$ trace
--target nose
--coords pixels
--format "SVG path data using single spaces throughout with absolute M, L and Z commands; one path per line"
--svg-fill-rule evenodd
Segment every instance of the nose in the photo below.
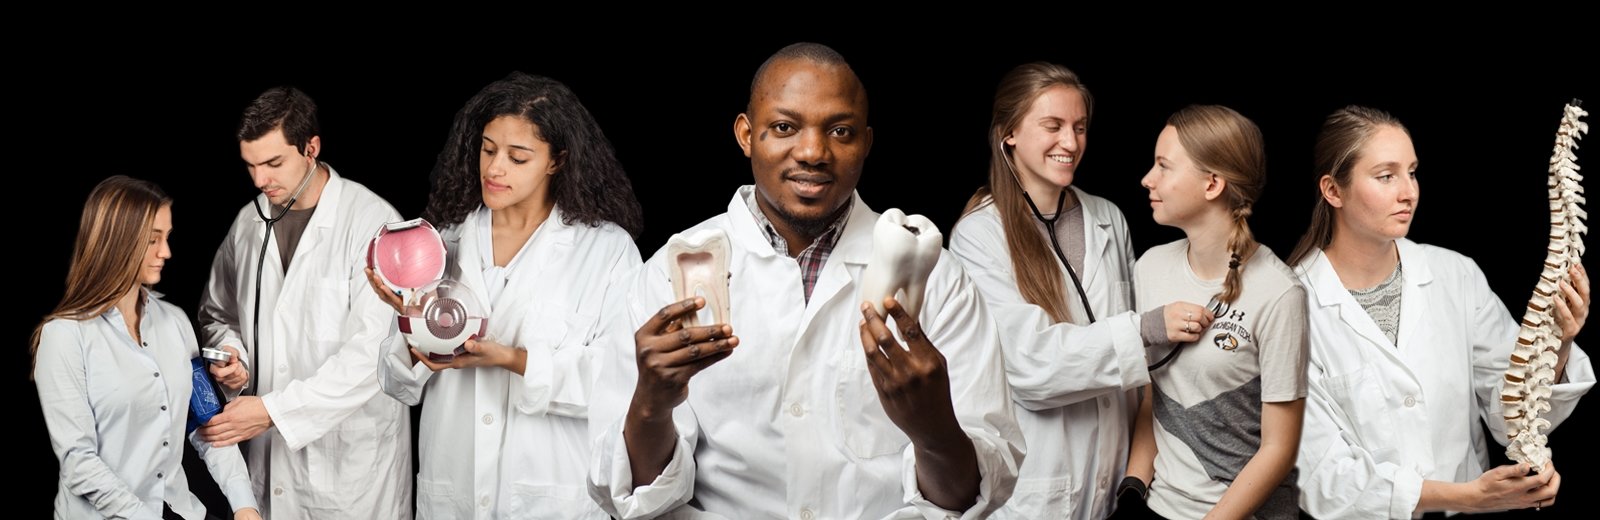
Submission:
M 827 139 L 822 129 L 814 128 L 800 133 L 797 144 L 792 152 L 792 156 L 797 162 L 808 165 L 821 165 L 826 163 L 830 152 Z
M 488 177 L 499 177 L 505 175 L 506 167 L 503 161 L 508 159 L 508 154 L 504 153 L 499 153 L 490 158 L 483 168 L 484 175 Z
M 1415 203 L 1420 194 L 1420 186 L 1417 179 L 1407 174 L 1406 180 L 1398 195 L 1401 202 Z
M 1142 177 L 1140 181 L 1140 186 L 1153 192 L 1155 188 L 1154 183 L 1156 174 L 1156 167 L 1152 166 L 1145 176 Z
M 1081 136 L 1074 131 L 1069 129 L 1062 132 L 1063 137 L 1060 141 L 1060 146 L 1069 152 L 1076 154 L 1080 148 L 1079 140 Z
M 252 167 L 249 171 L 253 184 L 258 189 L 263 189 L 272 183 L 268 175 L 264 172 L 262 168 L 256 167 Z
M 162 237 L 155 246 L 157 249 L 156 253 L 158 258 L 165 260 L 172 258 L 172 253 L 168 240 Z

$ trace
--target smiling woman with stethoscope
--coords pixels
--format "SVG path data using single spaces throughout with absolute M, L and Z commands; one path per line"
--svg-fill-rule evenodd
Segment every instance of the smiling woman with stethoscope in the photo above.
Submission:
M 1150 382 L 1144 347 L 1176 341 L 1195 341 L 1211 315 L 1198 304 L 1175 302 L 1140 316 L 1132 313 L 1131 286 L 1134 256 L 1124 216 L 1113 203 L 1070 186 L 1083 157 L 1093 98 L 1074 73 L 1058 64 L 1036 63 L 1019 66 L 1004 77 L 996 93 L 989 135 L 992 153 L 987 185 L 975 194 L 951 234 L 950 247 L 976 283 L 998 325 L 1016 415 L 1029 448 L 1014 493 L 997 518 L 1103 518 L 1112 513 L 1114 492 L 1123 478 L 1134 401 L 1129 392 Z

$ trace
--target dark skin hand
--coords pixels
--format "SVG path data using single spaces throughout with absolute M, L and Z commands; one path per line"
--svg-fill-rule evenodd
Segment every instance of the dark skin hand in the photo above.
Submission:
M 946 359 L 928 339 L 917 321 L 892 297 L 886 297 L 883 305 L 910 349 L 902 347 L 870 304 L 863 302 L 861 308 L 864 318 L 860 324 L 860 336 L 869 372 L 886 414 L 911 440 L 915 450 L 918 484 L 925 498 L 942 508 L 954 511 L 965 511 L 977 503 L 980 478 L 975 449 L 970 438 L 962 431 L 953 408 Z
M 636 355 L 639 377 L 625 421 L 623 434 L 630 460 L 634 487 L 649 485 L 658 477 L 670 462 L 676 444 L 677 434 L 671 411 L 687 399 L 689 380 L 704 369 L 728 357 L 739 342 L 728 324 L 684 328 L 680 320 L 692 315 L 706 304 L 704 298 L 696 297 L 667 305 L 644 323 L 635 335 Z

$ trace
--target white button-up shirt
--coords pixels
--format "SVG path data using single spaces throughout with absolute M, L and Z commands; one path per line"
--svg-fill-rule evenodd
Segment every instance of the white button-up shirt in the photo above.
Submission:
M 139 329 L 143 344 L 136 343 L 128 332 L 123 314 L 115 307 L 100 316 L 84 320 L 56 319 L 42 327 L 34 377 L 53 449 L 60 463 L 60 480 L 54 505 L 56 518 L 161 518 L 164 502 L 182 517 L 197 519 L 205 515 L 204 505 L 190 492 L 182 464 L 187 414 L 193 384 L 190 360 L 200 355 L 195 332 L 182 310 L 147 293 Z M 189 437 L 234 510 L 256 507 L 244 461 L 236 445 L 217 449 L 193 436 Z
M 867 369 L 858 327 L 861 317 L 857 283 L 870 256 L 876 214 L 857 198 L 839 242 L 823 267 L 809 303 L 805 301 L 798 262 L 774 250 L 757 226 L 741 195 L 735 195 L 726 212 L 694 228 L 723 228 L 731 237 L 730 273 L 731 325 L 741 342 L 731 356 L 693 377 L 687 400 L 673 411 L 678 436 L 670 464 L 651 484 L 635 489 L 621 423 L 637 381 L 634 333 L 647 317 L 676 300 L 667 278 L 666 253 L 658 252 L 627 287 L 618 321 L 610 321 L 600 344 L 610 351 L 591 409 L 592 426 L 598 429 L 589 490 L 607 512 L 622 519 L 658 516 L 729 518 L 977 518 L 992 513 L 1011 494 L 1024 443 L 1015 423 L 996 332 L 975 287 L 955 258 L 944 252 L 930 278 L 919 318 L 931 341 L 947 358 L 952 400 L 959 423 L 974 445 L 981 478 L 977 503 L 967 511 L 946 511 L 926 500 L 919 491 L 913 449 L 906 435 L 887 418 Z

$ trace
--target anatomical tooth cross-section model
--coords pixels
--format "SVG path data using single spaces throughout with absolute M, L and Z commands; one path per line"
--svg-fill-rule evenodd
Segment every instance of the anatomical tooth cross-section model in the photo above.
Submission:
M 729 323 L 731 308 L 729 294 L 729 267 L 730 243 L 727 235 L 722 229 L 708 228 L 690 234 L 680 233 L 674 235 L 668 240 L 667 251 L 668 273 L 676 299 L 681 300 L 697 296 L 705 297 L 706 305 L 700 312 L 685 318 L 684 327 L 703 326 Z
M 1582 236 L 1587 232 L 1582 180 L 1573 150 L 1578 148 L 1577 141 L 1589 128 L 1580 119 L 1587 114 L 1576 100 L 1565 107 L 1549 168 L 1548 192 L 1551 229 L 1544 267 L 1524 315 L 1501 392 L 1502 409 L 1509 441 L 1507 456 L 1514 461 L 1527 463 L 1541 473 L 1551 456 L 1546 434 L 1551 425 L 1542 415 L 1551 409 L 1550 403 L 1562 333 L 1554 319 L 1555 300 L 1563 297 L 1560 288 L 1562 282 L 1570 283 L 1569 267 L 1580 262 L 1585 249 Z

